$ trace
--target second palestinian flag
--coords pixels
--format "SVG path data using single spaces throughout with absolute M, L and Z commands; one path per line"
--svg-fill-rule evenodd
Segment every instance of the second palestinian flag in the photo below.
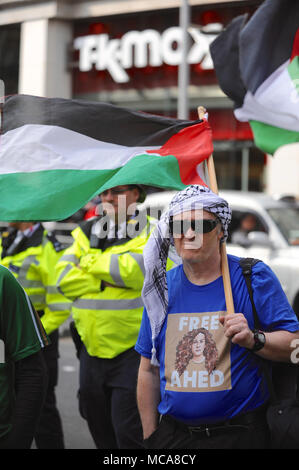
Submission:
M 215 69 L 221 88 L 235 103 L 235 117 L 241 121 L 249 121 L 253 132 L 256 145 L 266 153 L 273 154 L 280 146 L 290 143 L 299 141 L 299 2 L 292 0 L 266 0 L 246 24 L 247 15 L 243 15 L 236 18 L 231 22 L 224 32 L 219 35 L 210 47 Z

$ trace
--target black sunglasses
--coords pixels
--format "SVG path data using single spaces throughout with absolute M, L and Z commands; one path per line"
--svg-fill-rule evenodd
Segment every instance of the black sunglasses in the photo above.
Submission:
M 220 222 L 219 219 L 214 219 L 190 220 L 186 219 L 182 220 L 175 220 L 171 217 L 169 221 L 169 230 L 172 235 L 179 235 L 186 234 L 190 227 L 195 233 L 208 233 L 212 231 L 217 225 Z

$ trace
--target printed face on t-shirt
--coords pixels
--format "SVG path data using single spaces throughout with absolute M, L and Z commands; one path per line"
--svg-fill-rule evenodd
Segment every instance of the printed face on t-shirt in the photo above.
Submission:
M 230 343 L 223 333 L 223 328 L 219 321 L 219 317 L 225 312 L 209 312 L 205 313 L 186 313 L 169 315 L 166 332 L 165 359 L 165 367 L 166 389 L 173 391 L 196 392 L 203 392 L 225 390 L 231 389 Z

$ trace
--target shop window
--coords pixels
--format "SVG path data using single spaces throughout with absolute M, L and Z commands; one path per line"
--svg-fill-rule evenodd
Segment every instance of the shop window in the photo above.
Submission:
M 265 165 L 263 152 L 253 146 L 248 149 L 248 180 L 244 183 L 242 172 L 245 164 L 243 158 L 243 153 L 242 148 L 234 149 L 232 143 L 232 148 L 228 148 L 227 150 L 215 150 L 213 154 L 217 178 L 218 185 L 220 189 L 244 190 L 244 184 L 246 184 L 246 189 L 249 191 L 263 191 L 264 187 L 264 165 Z
M 8 26 L 2 26 L 0 34 L 0 79 L 3 80 L 5 88 L 5 95 L 13 94 L 18 93 L 19 67 L 19 59 L 20 37 L 20 25 L 10 25 Z

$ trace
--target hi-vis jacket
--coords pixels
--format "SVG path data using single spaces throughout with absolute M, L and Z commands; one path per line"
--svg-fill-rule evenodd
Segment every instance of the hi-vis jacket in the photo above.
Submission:
M 57 271 L 57 284 L 63 295 L 73 300 L 72 313 L 78 332 L 89 354 L 102 358 L 112 358 L 134 346 L 136 342 L 140 326 L 143 309 L 141 294 L 144 278 L 143 250 L 151 231 L 154 227 L 154 220 L 147 217 L 145 226 L 141 232 L 135 236 L 125 238 L 115 239 L 103 249 L 99 248 L 93 248 L 90 237 L 92 221 L 88 222 L 83 229 L 79 227 L 72 232 L 74 240 L 73 246 L 67 249 L 56 267 Z M 136 220 L 132 219 L 127 224 L 136 224 Z
M 40 312 L 44 312 L 42 319 L 43 324 L 51 325 L 52 321 L 52 313 L 55 312 L 56 318 L 61 315 L 64 317 L 69 314 L 71 304 L 68 299 L 64 298 L 55 285 L 55 266 L 64 251 L 60 244 L 54 236 L 39 225 L 31 237 L 24 236 L 20 241 L 18 245 L 12 253 L 5 255 L 4 247 L 4 239 L 7 234 L 2 234 L 0 249 L 1 258 L 0 263 L 6 267 L 12 272 L 24 289 L 27 294 L 30 298 L 36 310 Z

